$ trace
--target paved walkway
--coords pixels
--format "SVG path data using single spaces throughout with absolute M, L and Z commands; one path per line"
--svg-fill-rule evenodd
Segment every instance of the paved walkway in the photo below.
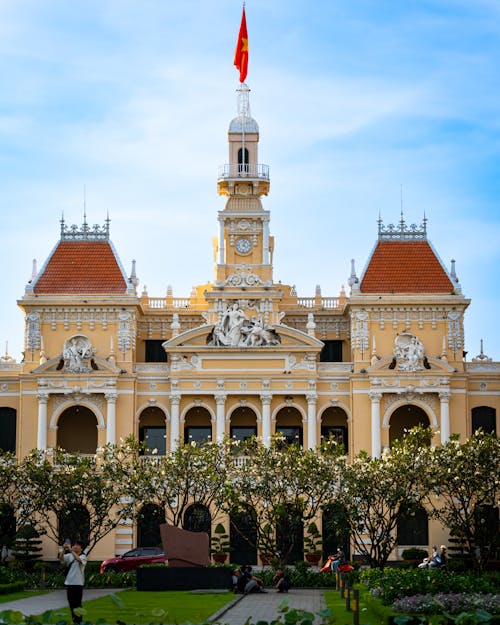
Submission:
M 291 589 L 289 593 L 283 594 L 270 590 L 266 593 L 257 593 L 244 596 L 236 595 L 230 603 L 210 617 L 210 621 L 231 625 L 243 625 L 249 618 L 254 622 L 261 620 L 270 622 L 277 617 L 280 603 L 287 598 L 290 607 L 298 608 L 315 613 L 325 607 L 323 595 L 323 591 L 318 589 L 302 589 Z M 55 610 L 67 607 L 66 590 L 55 590 L 45 594 L 0 604 L 0 612 L 7 610 L 14 610 L 19 611 L 26 615 L 39 614 L 48 610 Z M 122 589 L 84 589 L 84 602 L 118 592 Z
M 266 593 L 258 593 L 241 596 L 237 596 L 229 608 L 225 607 L 209 619 L 213 621 L 231 625 L 243 625 L 250 617 L 253 623 L 262 620 L 270 622 L 277 617 L 280 604 L 286 598 L 290 607 L 302 609 L 314 613 L 325 608 L 323 591 L 319 589 L 299 589 L 292 589 L 286 594 L 270 590 Z M 315 620 L 319 623 L 319 617 Z
M 68 606 L 67 601 L 66 590 L 54 590 L 42 595 L 37 595 L 32 597 L 4 603 L 0 603 L 0 612 L 7 610 L 13 610 L 22 612 L 25 615 L 39 614 L 49 610 L 54 610 L 64 608 Z M 118 592 L 120 589 L 84 589 L 84 601 L 95 599 Z

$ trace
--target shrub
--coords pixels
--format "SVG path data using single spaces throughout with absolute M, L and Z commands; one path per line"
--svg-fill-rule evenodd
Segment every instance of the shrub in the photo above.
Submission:
M 403 560 L 422 560 L 429 555 L 426 550 L 415 547 L 405 549 L 402 553 Z
M 441 614 L 445 612 L 455 615 L 464 612 L 482 609 L 493 615 L 500 614 L 500 595 L 496 594 L 483 594 L 475 593 L 471 594 L 459 593 L 444 593 L 446 594 L 426 595 L 418 595 L 402 598 L 394 602 L 391 607 L 394 611 L 409 614 Z
M 398 599 L 407 596 L 444 593 L 448 592 L 461 593 L 493 593 L 497 591 L 500 580 L 500 575 L 496 573 L 473 574 L 469 572 L 460 574 L 441 570 L 403 569 L 385 568 L 387 569 L 369 569 L 361 572 L 360 577 L 361 582 L 368 588 L 372 595 L 378 598 L 386 605 L 390 605 Z
M 0 595 L 12 593 L 24 590 L 24 583 L 22 582 L 14 582 L 10 583 L 4 583 L 0 584 Z

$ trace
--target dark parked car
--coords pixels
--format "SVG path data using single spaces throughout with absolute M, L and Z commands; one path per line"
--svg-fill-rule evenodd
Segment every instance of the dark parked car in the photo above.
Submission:
M 158 547 L 139 547 L 126 552 L 120 556 L 114 557 L 106 560 L 101 564 L 100 571 L 101 573 L 113 571 L 128 571 L 135 570 L 140 566 L 146 564 L 165 563 L 167 559 L 162 548 Z

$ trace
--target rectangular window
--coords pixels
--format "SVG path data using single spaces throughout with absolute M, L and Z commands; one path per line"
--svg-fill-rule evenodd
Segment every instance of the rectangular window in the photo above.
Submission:
M 163 426 L 145 426 L 140 428 L 139 435 L 140 441 L 145 443 L 144 455 L 153 455 L 153 450 L 157 449 L 155 455 L 166 455 L 166 428 Z
M 257 435 L 257 428 L 254 426 L 231 426 L 231 438 L 240 441 L 244 441 L 252 437 Z
M 167 362 L 167 355 L 165 351 L 161 345 L 166 341 L 164 339 L 160 340 L 145 340 L 145 362 Z
M 185 429 L 185 443 L 188 444 L 195 443 L 198 445 L 211 441 L 212 433 L 211 427 L 207 426 L 190 426 Z
M 320 354 L 320 362 L 343 362 L 342 353 L 342 340 L 323 340 L 324 346 Z

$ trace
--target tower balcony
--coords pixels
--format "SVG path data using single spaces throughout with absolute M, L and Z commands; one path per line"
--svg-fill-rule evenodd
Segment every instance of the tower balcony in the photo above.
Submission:
M 218 181 L 232 179 L 236 180 L 247 179 L 256 179 L 269 181 L 269 166 L 265 164 L 245 163 L 233 163 L 229 164 L 225 164 L 218 167 Z

